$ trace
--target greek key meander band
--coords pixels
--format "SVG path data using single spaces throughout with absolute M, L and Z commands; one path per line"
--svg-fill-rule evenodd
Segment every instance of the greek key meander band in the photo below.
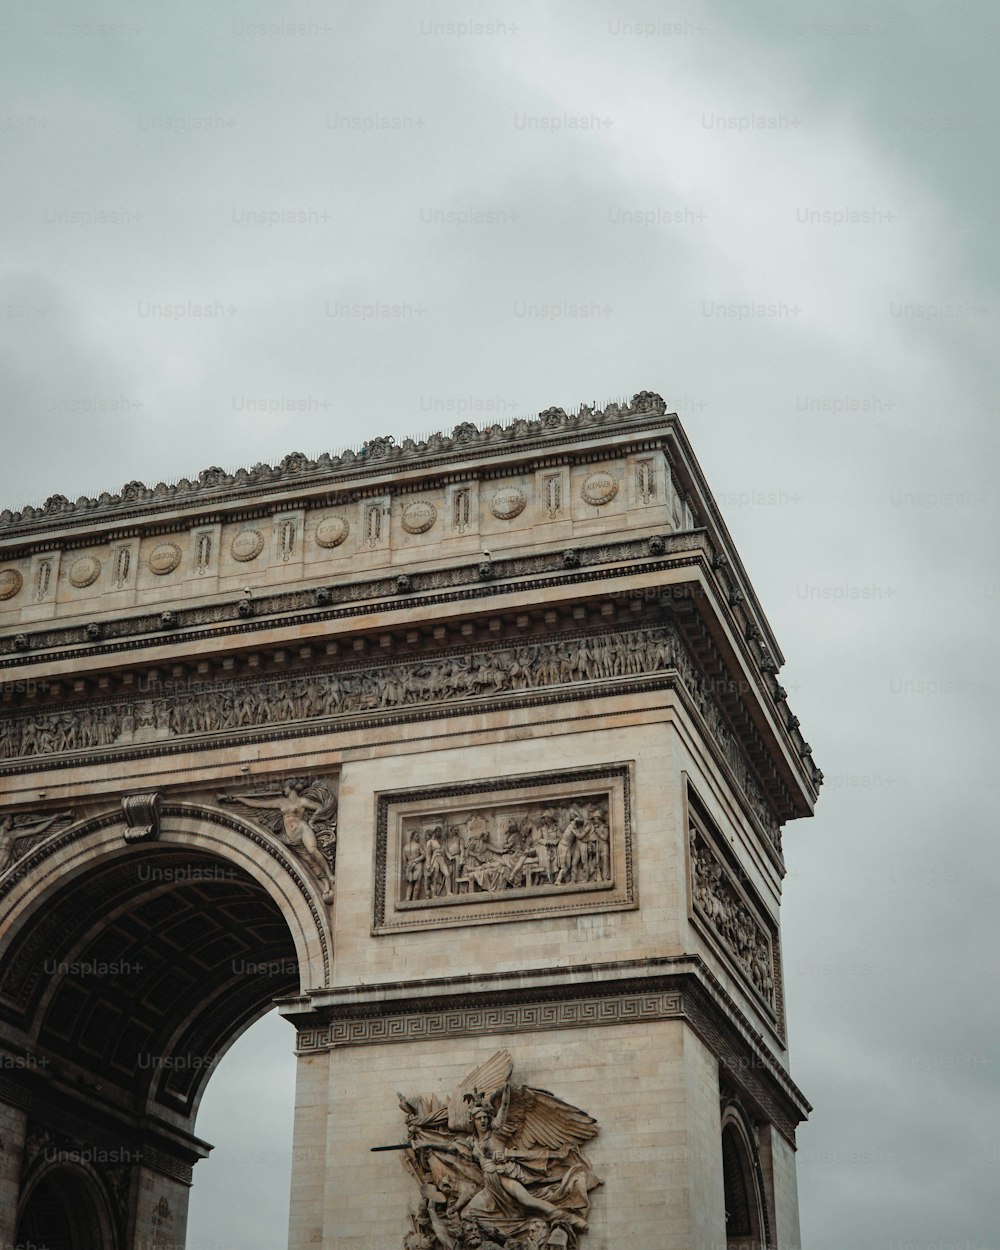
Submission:
M 599 1025 L 623 1024 L 678 1017 L 682 1014 L 681 994 L 674 992 L 653 992 L 618 996 L 613 998 L 598 997 L 559 1002 L 499 1005 L 369 1018 L 345 1018 L 317 1028 L 304 1029 L 298 1035 L 297 1054 L 320 1052 L 341 1046 L 437 1040 L 487 1034 L 560 1029 Z
M 348 1047 L 397 1043 L 425 1043 L 473 1037 L 682 1020 L 691 1027 L 718 1059 L 730 1082 L 759 1107 L 764 1115 L 794 1147 L 795 1128 L 808 1104 L 775 1060 L 748 1040 L 747 1031 L 755 1032 L 734 1006 L 720 1004 L 696 985 L 687 990 L 655 989 L 586 996 L 560 1001 L 493 1004 L 405 1011 L 381 1015 L 345 1015 L 320 1026 L 308 1026 L 299 1030 L 296 1053 L 303 1057 Z

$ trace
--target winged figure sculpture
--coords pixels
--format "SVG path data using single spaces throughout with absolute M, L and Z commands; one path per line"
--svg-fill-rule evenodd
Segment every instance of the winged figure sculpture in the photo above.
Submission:
M 219 801 L 262 811 L 264 815 L 257 819 L 268 828 L 296 855 L 310 867 L 320 881 L 325 902 L 333 902 L 337 830 L 337 796 L 324 781 L 305 778 L 290 778 L 283 783 L 280 793 L 269 790 L 217 795 Z
M 586 1232 L 591 1190 L 601 1183 L 579 1148 L 597 1135 L 598 1125 L 592 1117 L 545 1090 L 512 1083 L 512 1055 L 502 1049 L 474 1070 L 443 1100 L 434 1095 L 399 1097 L 406 1121 L 409 1150 L 404 1161 L 420 1187 L 421 1200 L 404 1250 L 491 1250 L 549 1250 L 552 1246 L 576 1250 L 580 1233 Z

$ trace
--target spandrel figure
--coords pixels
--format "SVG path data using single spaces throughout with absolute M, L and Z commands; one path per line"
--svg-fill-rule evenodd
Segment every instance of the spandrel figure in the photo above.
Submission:
M 265 792 L 236 795 L 219 794 L 219 801 L 265 812 L 271 816 L 265 822 L 287 847 L 310 867 L 320 882 L 324 902 L 333 902 L 337 799 L 330 788 L 320 781 L 289 780 L 284 783 L 280 794 Z

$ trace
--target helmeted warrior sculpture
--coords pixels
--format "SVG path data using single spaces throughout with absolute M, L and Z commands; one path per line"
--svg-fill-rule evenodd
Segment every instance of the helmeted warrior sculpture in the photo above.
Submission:
M 420 1187 L 421 1202 L 405 1246 L 420 1244 L 428 1250 L 458 1250 L 489 1245 L 534 1250 L 554 1246 L 577 1247 L 579 1234 L 586 1232 L 591 1190 L 601 1183 L 579 1148 L 599 1132 L 595 1119 L 545 1090 L 511 1083 L 512 1058 L 504 1049 L 476 1068 L 444 1102 L 433 1095 L 398 1097 L 406 1118 L 408 1145 L 406 1164 Z

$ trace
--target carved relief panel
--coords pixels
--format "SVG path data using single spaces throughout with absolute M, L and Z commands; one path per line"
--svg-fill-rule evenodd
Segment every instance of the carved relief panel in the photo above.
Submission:
M 56 584 L 59 572 L 61 552 L 49 550 L 32 557 L 30 573 L 30 600 L 33 606 L 48 602 L 55 598 Z
M 422 535 L 434 527 L 438 514 L 438 506 L 426 495 L 414 497 L 404 497 L 400 504 L 400 525 L 405 534 L 412 535 Z
M 273 519 L 271 541 L 270 564 L 276 566 L 300 563 L 302 558 L 305 517 L 304 511 L 300 509 L 276 513 Z
M 781 986 L 778 928 L 732 853 L 689 791 L 689 915 L 694 925 L 735 969 L 779 1030 L 783 1032 L 783 999 Z
M 482 527 L 484 532 L 502 532 L 512 526 L 520 527 L 524 524 L 524 520 L 517 520 L 524 514 L 529 502 L 530 484 L 518 477 L 505 477 L 483 482 L 483 496 L 486 506 L 482 514 Z
M 479 528 L 479 483 L 475 480 L 466 480 L 446 486 L 445 498 L 446 528 L 446 534 L 457 536 L 477 533 Z
M 19 569 L 11 565 L 0 570 L 0 601 L 10 600 L 19 595 L 24 585 L 24 577 Z
M 51 833 L 65 828 L 73 820 L 73 809 L 67 809 L 59 812 L 42 814 L 6 812 L 0 820 L 0 878 L 43 839 Z
M 540 524 L 551 521 L 569 520 L 571 515 L 571 497 L 570 472 L 568 466 L 549 466 L 538 471 L 535 476 L 534 492 L 535 506 L 535 523 Z
M 631 848 L 630 769 L 625 764 L 552 775 L 490 779 L 458 785 L 379 794 L 378 801 L 373 932 L 513 920 L 576 911 L 615 910 L 636 905 Z
M 641 508 L 653 506 L 665 506 L 667 502 L 667 482 L 669 478 L 669 470 L 662 451 L 650 451 L 629 456 L 627 465 L 628 501 L 630 508 Z
M 628 490 L 622 490 L 623 483 L 628 483 L 627 466 L 622 460 L 611 460 L 601 463 L 580 464 L 574 467 L 571 473 L 571 503 L 574 519 L 581 521 L 592 521 L 606 514 L 609 510 L 621 511 L 628 506 Z
M 595 1118 L 548 1091 L 515 1083 L 511 1053 L 502 1049 L 468 1073 L 456 1088 L 444 1094 L 397 1095 L 405 1120 L 407 1143 L 380 1149 L 406 1149 L 406 1168 L 419 1187 L 420 1201 L 412 1207 L 411 1230 L 403 1239 L 404 1250 L 480 1250 L 501 1245 L 522 1250 L 577 1249 L 587 1231 L 591 1192 L 603 1183 L 582 1151 L 600 1132 Z
M 116 590 L 129 590 L 135 588 L 139 546 L 138 538 L 112 542 L 108 573 L 111 587 Z
M 192 531 L 191 540 L 193 557 L 192 562 L 193 567 L 191 571 L 198 577 L 214 577 L 218 575 L 222 532 L 222 524 L 217 524 L 199 526 Z
M 389 546 L 390 534 L 391 496 L 385 495 L 363 499 L 360 503 L 359 544 L 361 550 L 385 549 Z

